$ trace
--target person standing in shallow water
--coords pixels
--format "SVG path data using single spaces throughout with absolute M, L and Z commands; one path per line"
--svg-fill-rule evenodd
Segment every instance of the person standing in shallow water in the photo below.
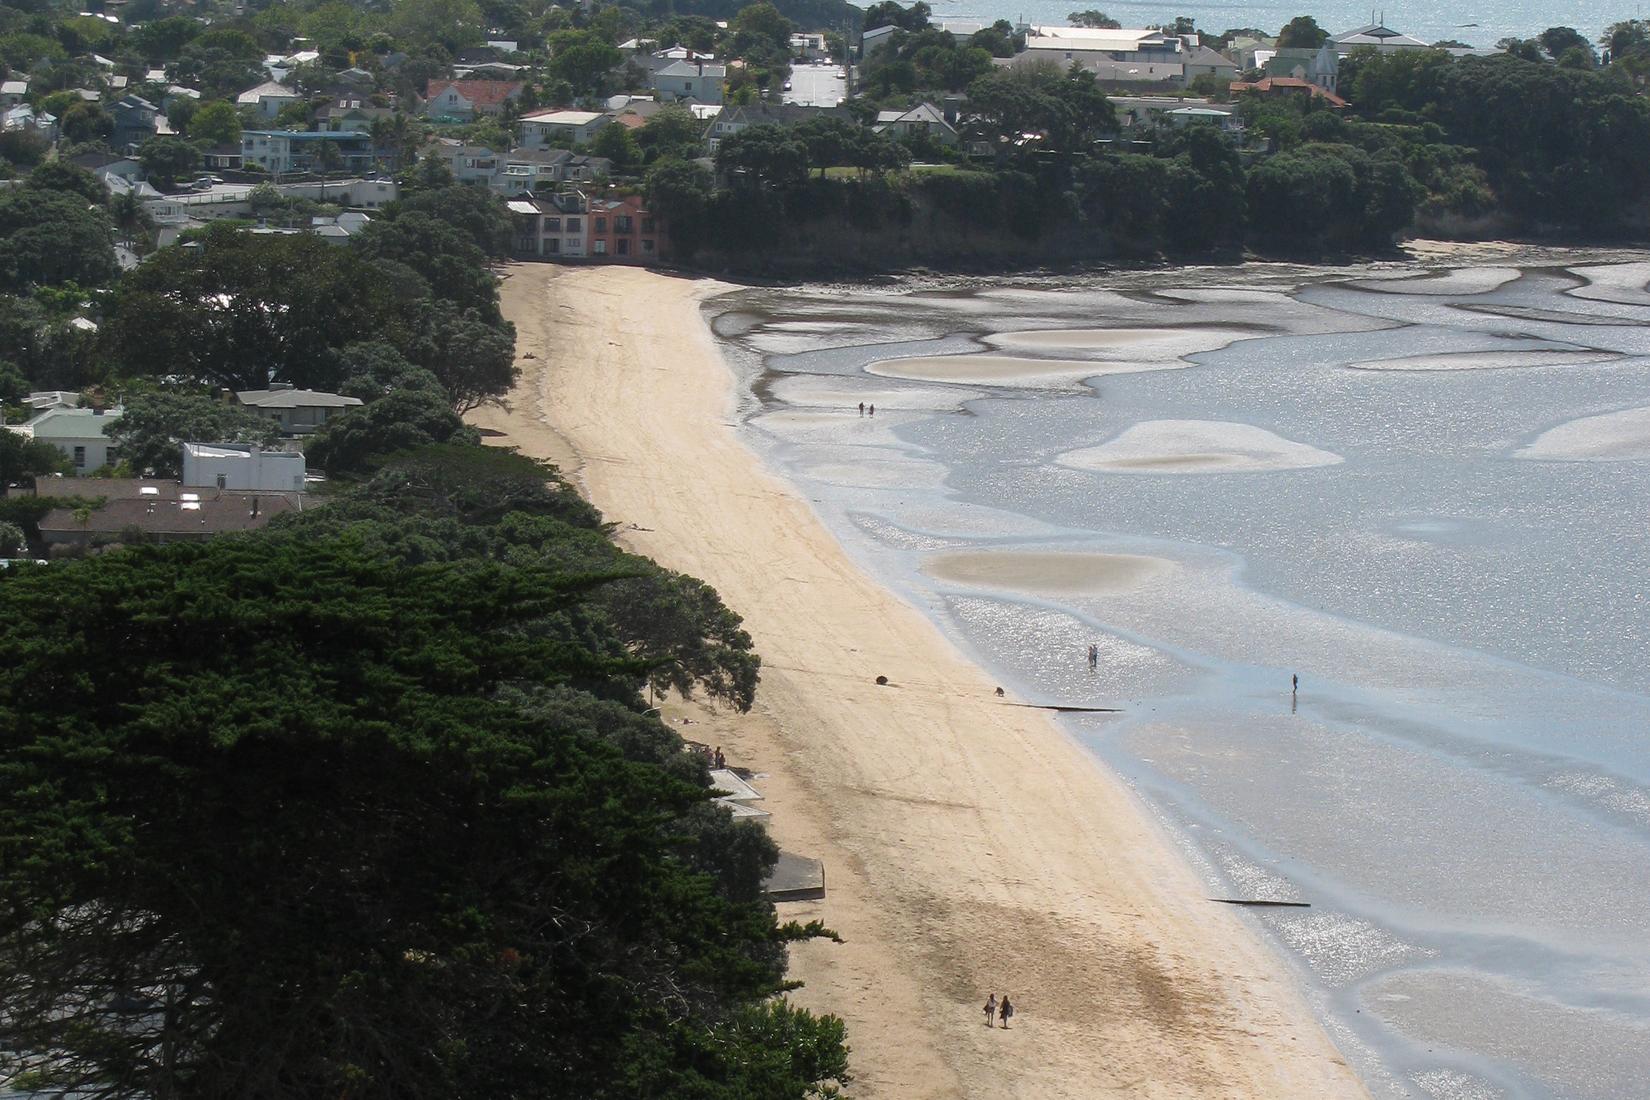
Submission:
M 988 995 L 988 999 L 984 1006 L 985 1026 L 988 1028 L 992 1027 L 997 1007 L 997 1000 L 994 993 Z
M 1009 1021 L 1015 1013 L 1015 1011 L 1010 1001 L 1009 996 L 1005 993 L 1000 1003 L 998 1011 L 1002 1029 L 1009 1029 Z

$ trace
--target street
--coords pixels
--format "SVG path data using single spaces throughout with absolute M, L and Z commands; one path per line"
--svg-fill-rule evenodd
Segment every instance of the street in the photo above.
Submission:
M 835 106 L 845 97 L 845 74 L 842 68 L 834 64 L 813 64 L 800 62 L 793 65 L 791 78 L 792 90 L 783 93 L 783 99 L 785 103 L 809 106 Z

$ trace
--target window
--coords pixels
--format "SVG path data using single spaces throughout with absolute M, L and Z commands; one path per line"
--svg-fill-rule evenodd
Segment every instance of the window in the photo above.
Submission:
M 576 217 L 570 217 L 566 219 L 566 230 L 570 233 L 578 233 L 581 229 L 581 219 Z
M 606 249 L 607 241 L 599 239 L 593 242 L 593 253 L 596 255 L 606 255 Z
M 615 216 L 614 223 L 614 232 L 620 234 L 628 234 L 633 232 L 633 218 L 628 215 Z
M 544 219 L 544 227 L 546 232 L 560 233 L 561 229 L 561 219 L 558 217 L 549 217 Z
M 621 238 L 616 241 L 616 251 L 618 255 L 624 256 L 630 254 L 629 247 L 630 243 L 629 239 Z
M 76 468 L 83 468 L 86 464 L 86 446 L 78 445 L 73 448 L 73 461 Z
M 559 254 L 561 242 L 558 238 L 551 238 L 546 241 L 547 251 L 551 254 Z
M 642 254 L 653 254 L 655 250 L 655 243 L 653 239 L 649 238 L 644 238 L 641 242 Z
M 594 219 L 594 232 L 600 234 L 605 234 L 607 231 L 607 219 L 604 217 L 598 217 Z

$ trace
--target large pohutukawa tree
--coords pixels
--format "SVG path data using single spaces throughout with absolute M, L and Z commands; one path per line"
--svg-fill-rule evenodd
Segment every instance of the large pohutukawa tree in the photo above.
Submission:
M 0 1006 L 0 1075 L 23 1087 L 79 1097 L 811 1097 L 846 1077 L 841 1023 L 794 1009 L 782 999 L 784 942 L 804 930 L 780 927 L 753 884 L 773 856 L 768 842 L 739 844 L 738 864 L 700 851 L 691 822 L 709 810 L 701 775 L 672 764 L 667 732 L 644 713 L 635 690 L 656 659 L 615 634 L 598 597 L 630 569 L 618 555 L 595 567 L 558 567 L 541 526 L 533 554 L 452 556 L 433 532 L 464 528 L 453 512 L 401 537 L 379 522 L 307 525 L 196 545 L 141 548 L 0 578 Z M 446 500 L 439 476 L 390 472 L 408 498 Z M 541 525 L 562 505 L 541 492 Z M 601 530 L 562 525 L 583 540 Z

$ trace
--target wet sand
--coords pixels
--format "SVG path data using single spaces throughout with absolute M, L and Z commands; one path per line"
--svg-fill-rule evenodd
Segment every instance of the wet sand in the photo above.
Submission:
M 796 491 L 769 473 L 732 427 L 734 380 L 701 318 L 700 301 L 724 287 L 632 269 L 514 265 L 504 287 L 504 313 L 516 323 L 524 377 L 505 408 L 481 410 L 472 418 L 506 442 L 566 466 L 632 549 L 708 581 L 743 617 L 765 662 L 757 709 L 743 716 L 671 702 L 666 717 L 693 720 L 685 735 L 722 744 L 734 762 L 757 768 L 771 832 L 784 847 L 825 859 L 829 895 L 823 902 L 784 907 L 784 917 L 821 918 L 848 942 L 801 944 L 791 952 L 798 1002 L 847 1020 L 859 1098 L 989 1097 L 1316 1098 L 1366 1095 L 1310 1012 L 1291 976 L 1235 913 L 1206 901 L 1202 885 L 1128 790 L 1040 711 L 1002 705 L 991 682 L 923 616 L 858 569 Z M 979 1007 L 987 992 L 1010 993 L 1021 1011 L 1011 1031 L 982 1028 Z

